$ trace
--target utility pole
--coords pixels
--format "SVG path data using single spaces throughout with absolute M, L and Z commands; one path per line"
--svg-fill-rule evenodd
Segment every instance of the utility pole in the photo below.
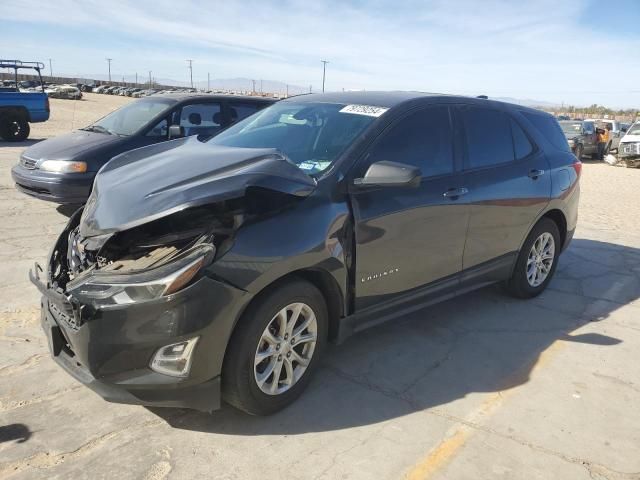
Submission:
M 151 88 L 152 82 L 152 71 L 147 72 L 149 73 L 149 88 Z
M 106 59 L 108 63 L 108 73 L 109 83 L 111 83 L 111 63 L 113 59 L 111 58 L 106 58 Z
M 193 81 L 192 68 L 192 64 L 193 60 L 192 59 L 188 59 L 186 60 L 189 64 L 190 76 L 190 80 L 191 88 L 193 88 Z
M 135 85 L 137 88 L 138 80 L 138 74 L 136 71 L 135 76 Z
M 263 81 L 264 80 L 260 79 L 260 92 L 262 95 L 263 91 Z
M 323 71 L 322 90 L 323 94 L 325 91 L 325 86 L 326 68 L 326 64 L 329 63 L 329 62 L 325 60 L 321 60 L 321 61 L 323 64 Z
M 207 90 L 210 90 L 210 74 L 208 71 L 207 76 Z
M 256 91 L 256 80 L 252 80 L 253 87 L 252 88 L 252 93 L 255 93 Z
M 52 68 L 52 60 L 51 58 L 47 59 L 49 60 L 50 72 L 50 76 L 53 77 Z

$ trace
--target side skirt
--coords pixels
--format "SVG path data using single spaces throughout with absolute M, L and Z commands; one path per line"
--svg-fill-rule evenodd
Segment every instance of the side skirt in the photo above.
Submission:
M 429 306 L 506 279 L 510 277 L 517 258 L 517 252 L 512 252 L 461 272 L 456 275 L 437 281 L 363 310 L 342 318 L 339 324 L 335 343 L 339 344 L 354 334 L 361 331 L 417 311 Z

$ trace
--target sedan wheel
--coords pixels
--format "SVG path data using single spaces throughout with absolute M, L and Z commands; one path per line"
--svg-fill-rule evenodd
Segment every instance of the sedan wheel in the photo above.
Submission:
M 254 361 L 254 374 L 256 383 L 261 391 L 269 395 L 277 395 L 285 392 L 295 385 L 305 372 L 313 356 L 316 344 L 318 327 L 315 312 L 305 303 L 293 303 L 280 310 L 272 319 L 260 338 Z

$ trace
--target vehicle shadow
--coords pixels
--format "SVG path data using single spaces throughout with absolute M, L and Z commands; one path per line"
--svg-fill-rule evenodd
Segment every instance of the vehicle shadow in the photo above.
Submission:
M 32 435 L 31 431 L 26 425 L 22 424 L 10 424 L 8 425 L 0 426 L 0 443 L 9 442 L 14 440 L 18 443 L 23 443 L 29 440 Z
M 46 140 L 46 138 L 40 138 L 38 139 L 31 138 L 18 142 L 8 142 L 1 139 L 0 140 L 0 147 L 4 146 L 11 147 L 28 147 L 40 142 L 44 140 Z
M 640 250 L 619 245 L 576 238 L 569 249 L 562 255 L 555 277 L 547 290 L 536 299 L 518 300 L 507 296 L 499 286 L 488 287 L 369 330 L 351 338 L 341 345 L 328 347 L 323 365 L 303 396 L 287 409 L 270 417 L 252 417 L 227 406 L 211 415 L 188 410 L 155 408 L 150 410 L 176 428 L 203 432 L 238 435 L 289 434 L 335 430 L 372 424 L 450 403 L 476 392 L 500 392 L 526 383 L 541 354 L 556 341 L 575 342 L 613 348 L 624 340 L 596 333 L 571 333 L 588 323 L 607 320 L 608 314 L 640 297 Z
M 56 211 L 61 214 L 68 218 L 69 218 L 83 205 L 69 204 L 61 204 L 56 207 Z

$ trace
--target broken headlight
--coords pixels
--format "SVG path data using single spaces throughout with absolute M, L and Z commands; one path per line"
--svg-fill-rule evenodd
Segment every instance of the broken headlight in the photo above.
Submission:
M 82 302 L 105 306 L 110 305 L 122 305 L 151 300 L 177 292 L 190 283 L 211 256 L 214 250 L 212 245 L 204 245 L 187 255 L 159 267 L 137 272 L 118 273 L 93 271 L 67 284 L 67 292 Z

